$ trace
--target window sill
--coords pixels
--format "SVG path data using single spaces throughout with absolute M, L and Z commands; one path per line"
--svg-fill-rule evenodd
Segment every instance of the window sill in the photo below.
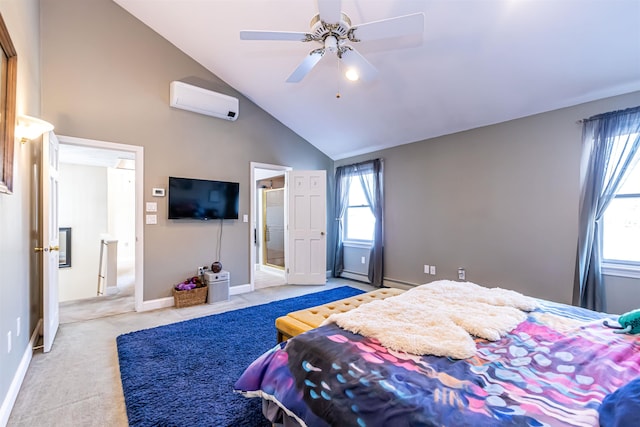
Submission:
M 373 246 L 372 243 L 368 242 L 352 241 L 344 241 L 343 244 L 346 247 L 369 249 Z
M 632 265 L 628 265 L 608 263 L 603 263 L 602 266 L 601 271 L 603 275 L 612 276 L 631 278 L 636 278 L 640 279 L 640 266 Z

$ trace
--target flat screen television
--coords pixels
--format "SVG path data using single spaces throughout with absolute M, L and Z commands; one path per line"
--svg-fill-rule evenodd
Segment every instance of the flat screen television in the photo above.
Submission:
M 168 204 L 168 219 L 196 219 L 200 220 L 223 219 L 238 219 L 239 203 L 239 183 L 222 181 L 187 178 L 169 177 Z

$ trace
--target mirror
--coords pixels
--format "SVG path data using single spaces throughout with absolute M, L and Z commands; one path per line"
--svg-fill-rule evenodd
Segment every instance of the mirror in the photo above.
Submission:
M 263 216 L 264 220 L 263 239 L 265 243 L 263 246 L 263 262 L 269 266 L 284 269 L 284 188 L 276 189 L 263 189 Z
M 59 230 L 59 268 L 64 268 L 71 267 L 71 227 L 60 227 Z

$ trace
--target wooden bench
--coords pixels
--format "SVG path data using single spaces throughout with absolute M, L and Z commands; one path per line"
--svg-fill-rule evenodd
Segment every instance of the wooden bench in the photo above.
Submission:
M 320 326 L 331 314 L 335 313 L 346 312 L 362 304 L 378 299 L 382 299 L 401 294 L 405 290 L 394 288 L 382 288 L 351 297 L 335 301 L 322 305 L 289 313 L 276 319 L 275 324 L 277 331 L 277 337 L 278 343 L 282 342 L 292 337 Z

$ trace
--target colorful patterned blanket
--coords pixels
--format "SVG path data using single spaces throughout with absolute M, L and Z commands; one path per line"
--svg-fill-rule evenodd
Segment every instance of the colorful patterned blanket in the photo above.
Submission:
M 309 331 L 277 346 L 252 363 L 237 382 L 234 388 L 248 397 L 259 397 L 276 403 L 286 415 L 295 419 L 303 426 L 489 426 L 598 426 L 598 408 L 606 396 L 640 376 L 640 336 L 614 334 L 611 329 L 602 326 L 602 319 L 615 317 L 561 304 L 540 301 L 539 308 L 528 314 L 528 319 L 502 339 L 494 342 L 478 339 L 476 356 L 462 360 L 433 356 L 418 356 L 388 350 L 375 340 L 348 332 L 332 324 Z

